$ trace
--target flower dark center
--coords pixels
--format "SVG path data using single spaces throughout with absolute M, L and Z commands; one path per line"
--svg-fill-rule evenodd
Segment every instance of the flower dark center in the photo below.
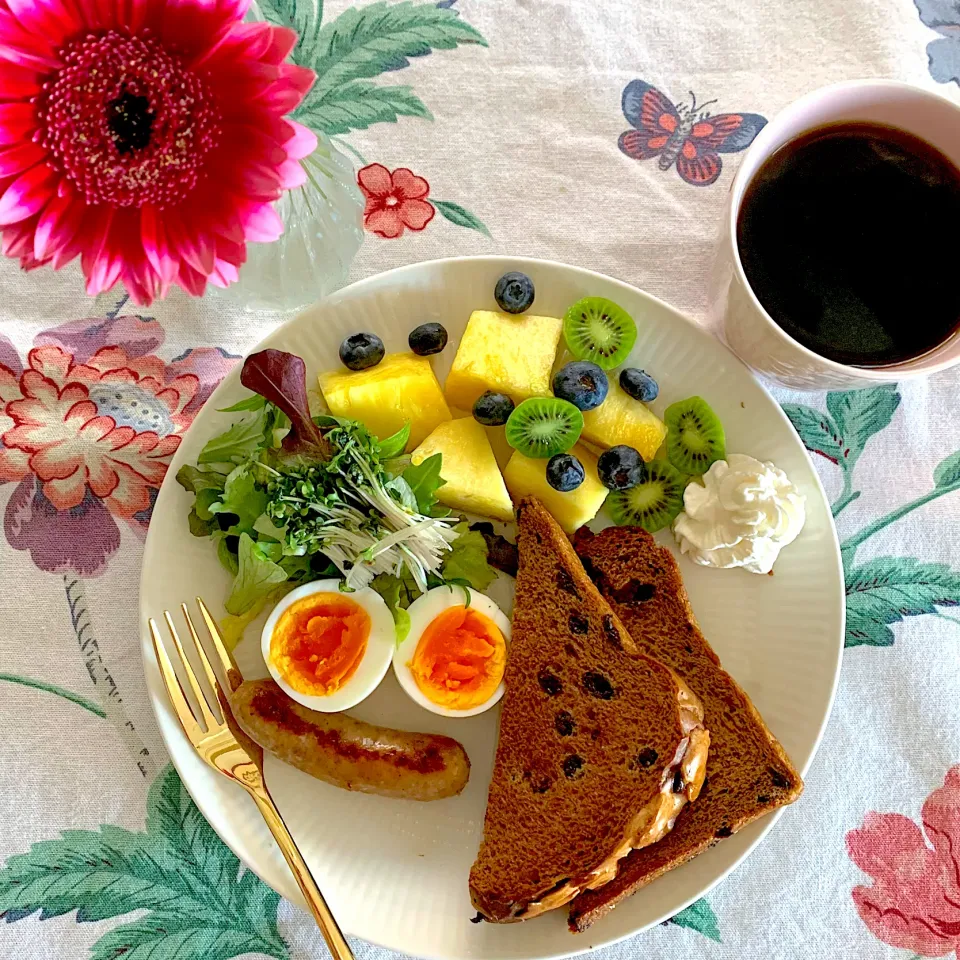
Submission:
M 179 204 L 194 187 L 203 172 L 205 157 L 218 140 L 220 131 L 213 99 L 203 78 L 186 67 L 180 58 L 151 35 L 131 36 L 112 30 L 71 40 L 58 51 L 63 67 L 44 84 L 37 106 L 42 144 L 50 151 L 52 164 L 83 196 L 87 203 L 138 207 L 149 203 L 162 208 Z
M 127 90 L 120 97 L 108 104 L 108 117 L 107 124 L 114 137 L 114 142 L 118 153 L 122 155 L 149 145 L 153 119 L 147 97 L 133 95 Z

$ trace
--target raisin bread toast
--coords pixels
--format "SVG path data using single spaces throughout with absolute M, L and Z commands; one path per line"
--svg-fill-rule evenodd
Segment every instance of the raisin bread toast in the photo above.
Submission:
M 519 567 L 499 739 L 486 811 L 483 841 L 470 875 L 471 899 L 483 918 L 493 922 L 519 921 L 565 904 L 584 889 L 599 887 L 615 876 L 618 862 L 632 849 L 655 842 L 671 828 L 681 807 L 696 796 L 702 783 L 709 740 L 698 701 L 672 671 L 639 651 L 585 572 L 567 537 L 540 502 L 526 497 L 518 507 Z
M 596 535 L 585 529 L 579 532 L 574 544 L 588 572 L 641 651 L 670 667 L 686 682 L 702 702 L 711 739 L 706 782 L 699 799 L 680 816 L 674 829 L 661 842 L 630 854 L 620 865 L 616 879 L 601 889 L 583 892 L 571 905 L 570 922 L 572 929 L 582 931 L 631 893 L 774 809 L 794 801 L 803 790 L 803 780 L 739 684 L 723 669 L 718 658 L 702 634 L 691 609 L 677 564 L 669 550 L 659 546 L 649 534 L 637 527 L 608 528 Z

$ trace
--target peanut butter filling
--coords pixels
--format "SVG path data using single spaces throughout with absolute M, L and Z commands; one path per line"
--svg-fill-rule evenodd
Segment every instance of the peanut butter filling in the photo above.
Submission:
M 583 891 L 596 889 L 613 880 L 617 873 L 619 862 L 633 850 L 642 848 L 660 840 L 673 828 L 676 818 L 684 806 L 698 797 L 704 781 L 710 737 L 703 725 L 703 710 L 699 700 L 684 682 L 678 679 L 681 726 L 686 735 L 679 745 L 672 763 L 665 769 L 659 792 L 645 804 L 627 826 L 623 839 L 601 863 L 584 876 L 566 881 L 516 913 L 514 920 L 526 920 L 568 903 Z M 675 791 L 678 776 L 681 787 Z

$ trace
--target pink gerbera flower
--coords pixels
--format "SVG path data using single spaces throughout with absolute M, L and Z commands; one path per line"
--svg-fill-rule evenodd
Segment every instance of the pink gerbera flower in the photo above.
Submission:
M 242 23 L 249 0 L 134 0 L 100 3 L 95 0 L 0 0 L 0 229 L 3 254 L 19 258 L 25 269 L 49 263 L 58 268 L 79 256 L 90 296 L 122 282 L 137 302 L 148 303 L 176 283 L 193 295 L 203 294 L 207 281 L 223 287 L 235 280 L 246 255 L 246 241 L 274 241 L 284 228 L 271 203 L 306 179 L 298 161 L 317 146 L 314 134 L 283 116 L 299 104 L 315 77 L 312 71 L 284 62 L 296 40 L 295 32 L 264 23 Z

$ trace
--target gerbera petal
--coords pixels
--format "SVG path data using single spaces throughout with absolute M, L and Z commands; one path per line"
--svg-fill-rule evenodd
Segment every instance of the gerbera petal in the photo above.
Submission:
M 36 165 L 46 157 L 47 153 L 46 149 L 30 141 L 23 141 L 0 152 L 0 177 L 15 176 Z
M 418 199 L 404 200 L 397 208 L 400 218 L 406 226 L 415 231 L 423 230 L 434 217 L 435 209 L 429 202 Z
M 247 214 L 244 219 L 245 236 L 247 240 L 257 242 L 271 242 L 275 240 L 283 233 L 284 227 L 282 220 L 271 204 L 262 204 Z
M 184 209 L 182 218 L 172 211 L 165 219 L 166 229 L 172 249 L 179 259 L 183 260 L 199 273 L 206 275 L 212 270 L 216 257 L 213 236 L 207 232 L 205 227 L 193 222 L 188 212 Z
M 316 150 L 318 142 L 316 134 L 303 125 L 293 121 L 289 121 L 289 125 L 293 128 L 294 132 L 293 136 L 284 142 L 283 146 L 289 159 L 302 159 L 310 155 Z
M 193 269 L 185 262 L 180 264 L 178 274 L 177 283 L 188 293 L 194 296 L 202 296 L 205 290 L 206 284 L 206 276 Z
M 6 190 L 0 200 L 0 225 L 5 225 L 21 221 L 41 210 L 54 195 L 57 173 L 45 163 L 41 163 L 21 174 Z
M 0 240 L 0 250 L 6 256 L 14 258 L 24 258 L 32 255 L 35 224 L 36 218 L 26 218 L 28 219 L 7 226 L 2 229 L 2 240 Z
M 403 234 L 404 226 L 396 206 L 379 210 L 367 217 L 364 224 L 366 229 L 385 238 L 396 238 Z
M 14 16 L 4 7 L 0 7 L 0 59 L 25 68 L 46 71 L 57 68 L 61 65 L 51 45 L 50 41 L 43 33 L 33 30 L 25 30 Z
M 263 61 L 267 52 L 271 46 L 272 39 L 271 34 L 272 28 L 271 24 L 261 21 L 256 22 L 242 23 L 236 25 L 231 32 L 231 41 L 242 43 L 246 55 L 255 60 Z M 294 35 L 292 41 L 280 60 L 284 58 L 296 41 L 296 34 L 292 31 L 288 31 Z
M 267 63 L 279 64 L 290 54 L 297 42 L 298 38 L 296 31 L 285 27 L 272 25 L 270 29 L 271 35 L 270 47 L 264 53 L 263 58 Z
M 280 176 L 280 182 L 283 189 L 287 190 L 294 189 L 304 184 L 307 180 L 307 175 L 305 170 L 299 161 L 291 159 L 279 165 L 278 169 Z
M 233 166 L 242 158 L 250 157 L 261 163 L 279 164 L 285 161 L 289 155 L 286 149 L 286 144 L 281 143 L 271 134 L 250 124 L 228 123 L 223 128 L 219 148 L 215 156 L 211 156 L 210 161 L 212 167 L 211 176 L 216 177 L 215 167 L 219 165 Z
M 291 63 L 282 63 L 279 69 L 279 75 L 282 80 L 290 82 L 293 86 L 301 95 L 301 99 L 310 89 L 313 85 L 316 79 L 316 75 L 314 71 L 308 68 Z
M 21 100 L 34 96 L 39 92 L 42 81 L 36 71 L 0 60 L 0 100 L 7 101 Z
M 87 291 L 89 295 L 94 295 L 100 291 L 91 288 L 91 276 L 94 270 L 103 256 L 109 230 L 114 212 L 113 207 L 102 206 L 87 209 L 81 225 L 85 247 L 82 252 L 81 261 L 81 267 L 87 279 Z
M 414 174 L 407 168 L 399 168 L 393 171 L 392 177 L 393 191 L 400 199 L 421 199 L 427 197 L 430 188 L 427 180 Z
M 0 144 L 17 144 L 29 138 L 38 127 L 33 103 L 11 102 L 9 103 L 0 103 Z
M 44 0 L 43 4 L 32 0 L 6 0 L 8 8 L 24 29 L 30 32 L 41 32 L 43 36 L 52 40 L 61 40 L 76 32 L 83 25 L 74 12 L 57 0 Z
M 83 216 L 83 204 L 76 201 L 71 192 L 61 196 L 55 196 L 50 199 L 40 214 L 33 239 L 34 256 L 39 260 L 45 259 L 65 246 L 76 234 Z
M 218 259 L 214 268 L 209 277 L 210 282 L 217 287 L 224 288 L 237 281 L 239 277 L 239 271 L 237 267 L 226 261 Z
M 105 251 L 87 269 L 86 293 L 90 296 L 95 296 L 112 288 L 119 279 L 123 264 L 119 258 Z
M 390 172 L 386 167 L 379 163 L 375 163 L 362 168 L 358 173 L 358 182 L 361 189 L 367 197 L 386 197 L 392 192 L 392 180 Z

